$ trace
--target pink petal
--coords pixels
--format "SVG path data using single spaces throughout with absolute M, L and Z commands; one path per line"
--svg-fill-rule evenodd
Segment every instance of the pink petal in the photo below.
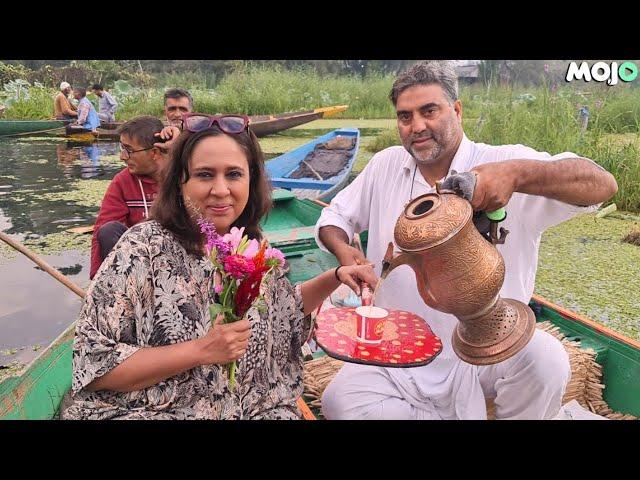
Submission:
M 232 250 L 236 250 L 242 239 L 245 226 L 239 229 L 236 227 L 232 227 L 229 233 L 223 236 L 223 240 L 231 245 Z
M 244 251 L 242 255 L 247 258 L 252 258 L 258 253 L 260 245 L 258 241 L 254 239 L 251 239 L 248 245 Z

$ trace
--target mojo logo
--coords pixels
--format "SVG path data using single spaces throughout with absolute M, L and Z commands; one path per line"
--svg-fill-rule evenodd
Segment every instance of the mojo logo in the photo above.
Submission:
M 629 82 L 635 80 L 638 74 L 638 68 L 633 62 L 624 62 L 619 67 L 617 61 L 610 64 L 603 62 L 594 63 L 590 68 L 587 62 L 582 62 L 578 68 L 577 62 L 570 62 L 566 76 L 566 81 L 570 82 L 576 79 L 582 79 L 586 82 L 594 80 L 597 82 L 602 82 L 606 81 L 608 85 L 616 85 L 619 79 L 625 82 Z

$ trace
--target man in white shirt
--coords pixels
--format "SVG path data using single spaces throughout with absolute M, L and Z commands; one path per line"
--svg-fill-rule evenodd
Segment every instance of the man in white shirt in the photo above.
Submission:
M 501 225 L 510 231 L 505 244 L 496 246 L 505 260 L 505 280 L 499 295 L 528 303 L 533 293 L 540 238 L 543 231 L 580 213 L 592 211 L 616 193 L 617 185 L 613 176 L 593 162 L 568 152 L 552 156 L 521 145 L 491 146 L 470 141 L 462 130 L 462 106 L 457 94 L 457 77 L 451 63 L 439 61 L 415 65 L 395 80 L 390 97 L 396 109 L 398 128 L 403 147 L 390 147 L 376 154 L 358 177 L 325 208 L 316 226 L 316 238 L 320 247 L 333 253 L 344 266 L 364 259 L 359 251 L 349 245 L 354 233 L 368 230 L 367 259 L 375 264 L 379 275 L 386 246 L 392 241 L 395 222 L 410 199 L 435 190 L 435 183 L 455 172 L 475 172 L 476 182 L 471 203 L 475 211 L 492 211 L 504 206 L 509 214 Z M 548 419 L 557 415 L 570 374 L 568 356 L 560 343 L 550 335 L 537 329 L 531 341 L 517 354 L 495 365 L 475 366 L 460 360 L 452 350 L 451 339 L 457 318 L 427 307 L 419 295 L 414 272 L 405 264 L 393 270 L 382 284 L 376 297 L 376 305 L 413 312 L 424 318 L 443 342 L 443 352 L 427 366 L 412 368 L 386 368 L 346 363 L 325 391 L 322 400 L 324 415 L 330 419 L 486 419 L 485 398 L 494 398 L 497 417 L 503 419 Z

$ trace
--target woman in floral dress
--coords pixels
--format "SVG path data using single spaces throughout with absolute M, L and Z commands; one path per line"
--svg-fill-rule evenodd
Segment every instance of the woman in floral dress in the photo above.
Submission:
M 360 281 L 375 284 L 376 278 L 370 265 L 338 267 L 301 284 L 292 285 L 279 269 L 262 286 L 267 309 L 251 308 L 243 320 L 221 325 L 219 316 L 212 327 L 208 306 L 215 300 L 215 286 L 220 278 L 204 251 L 204 237 L 197 223 L 202 218 L 213 224 L 219 234 L 226 234 L 234 227 L 243 227 L 250 238 L 262 239 L 259 221 L 271 206 L 270 188 L 264 167 L 264 158 L 255 134 L 249 131 L 246 116 L 185 115 L 184 130 L 173 146 L 172 159 L 153 211 L 152 219 L 128 230 L 105 260 L 89 288 L 77 322 L 73 353 L 72 403 L 60 414 L 63 419 L 296 419 L 302 417 L 295 403 L 303 391 L 302 346 L 311 334 L 310 314 L 342 281 L 358 292 Z M 230 391 L 225 365 L 237 359 L 236 386 Z

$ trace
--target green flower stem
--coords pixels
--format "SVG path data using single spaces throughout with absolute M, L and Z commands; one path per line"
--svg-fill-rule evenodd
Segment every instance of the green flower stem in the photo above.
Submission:
M 235 360 L 229 364 L 229 388 L 232 392 L 233 391 L 235 387 L 235 374 L 237 362 Z
M 234 281 L 230 281 L 232 282 L 227 283 L 224 288 L 222 293 L 221 300 L 223 307 L 227 307 L 231 308 L 232 306 L 231 304 L 234 297 Z M 230 323 L 234 321 L 232 316 L 225 312 L 224 319 L 224 323 Z

